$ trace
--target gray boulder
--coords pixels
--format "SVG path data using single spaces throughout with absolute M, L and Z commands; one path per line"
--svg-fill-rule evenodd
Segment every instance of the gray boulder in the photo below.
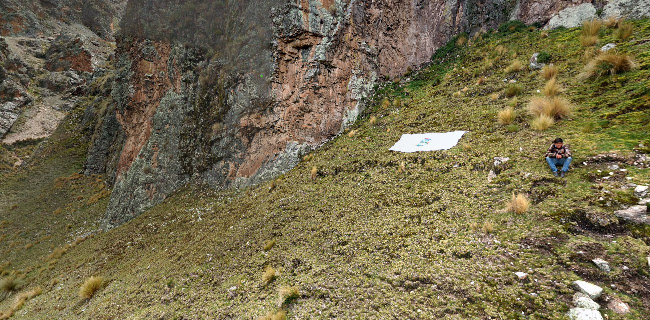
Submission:
M 611 0 L 604 6 L 603 11 L 603 15 L 606 17 L 622 17 L 630 19 L 638 19 L 650 16 L 650 0 Z
M 597 18 L 596 13 L 596 8 L 590 3 L 587 3 L 576 6 L 567 8 L 559 12 L 551 18 L 545 27 L 545 29 L 554 29 L 560 27 L 572 28 L 580 26 L 583 22 L 589 20 Z
M 539 53 L 537 52 L 530 57 L 529 64 L 530 69 L 534 70 L 538 70 L 543 68 L 545 64 L 543 63 L 538 62 L 538 57 Z
M 616 216 L 627 221 L 635 223 L 644 224 L 650 224 L 650 218 L 647 214 L 647 205 L 636 205 L 630 207 L 626 209 L 618 210 L 614 212 Z
M 605 272 L 610 272 L 611 270 L 610 266 L 608 262 L 602 259 L 598 258 L 594 259 L 591 261 L 600 269 Z

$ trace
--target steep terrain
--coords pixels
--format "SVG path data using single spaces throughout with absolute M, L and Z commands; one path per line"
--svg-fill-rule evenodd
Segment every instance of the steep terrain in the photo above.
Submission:
M 455 38 L 435 54 L 429 66 L 377 87 L 358 121 L 301 160 L 296 167 L 275 180 L 247 188 L 216 191 L 208 185 L 189 184 L 172 194 L 168 199 L 118 228 L 101 232 L 100 222 L 109 203 L 108 175 L 82 176 L 87 149 L 101 139 L 114 148 L 112 141 L 128 141 L 128 136 L 98 135 L 97 127 L 120 126 L 122 114 L 98 116 L 114 107 L 104 97 L 110 91 L 119 109 L 120 80 L 110 88 L 110 73 L 89 83 L 89 95 L 77 105 L 45 144 L 23 143 L 1 148 L 0 209 L 1 273 L 20 282 L 0 304 L 0 311 L 11 307 L 19 294 L 40 286 L 42 293 L 26 301 L 11 319 L 127 319 L 256 319 L 283 308 L 290 319 L 360 318 L 364 319 L 499 318 L 561 318 L 573 307 L 571 281 L 582 279 L 603 287 L 599 310 L 611 319 L 646 319 L 650 313 L 650 226 L 618 218 L 613 211 L 632 206 L 648 196 L 635 193 L 634 185 L 649 185 L 650 71 L 650 20 L 628 21 L 633 35 L 624 38 L 615 23 L 597 30 L 596 44 L 582 46 L 580 28 L 545 31 L 513 22 L 493 31 Z M 186 86 L 183 63 L 168 65 L 166 56 L 188 62 L 204 53 L 190 47 L 182 50 L 162 42 L 123 42 L 115 79 L 124 79 L 130 70 L 151 70 L 135 77 L 142 85 L 133 100 L 143 104 L 158 92 L 147 91 L 152 82 L 166 88 L 159 105 L 165 112 L 148 111 L 128 119 L 153 119 L 146 158 L 175 143 L 182 147 L 186 137 L 174 123 L 184 100 L 172 93 Z M 532 128 L 526 106 L 533 97 L 541 95 L 546 81 L 527 63 L 534 52 L 543 52 L 559 71 L 557 79 L 563 90 L 560 94 L 574 105 L 573 113 L 542 132 Z M 387 151 L 402 133 L 469 130 L 452 150 L 410 154 Z M 616 52 L 632 56 L 636 62 L 634 70 L 588 78 L 578 77 L 599 47 L 614 42 Z M 574 168 L 565 179 L 553 178 L 542 158 L 550 140 L 563 136 L 574 151 Z M 157 185 L 157 167 L 174 168 L 178 163 L 168 156 L 150 164 L 142 160 L 143 184 Z M 525 194 L 532 202 L 529 211 L 517 215 L 504 209 L 513 192 Z M 79 298 L 79 286 L 92 275 L 105 277 L 104 285 L 89 299 Z M 514 122 L 507 126 L 497 123 L 497 114 L 507 106 L 514 107 Z M 126 55 L 150 51 L 149 60 L 137 61 L 127 69 Z M 30 160 L 18 170 L 11 169 L 14 158 L 6 158 L 7 152 Z M 283 300 L 278 292 L 285 286 L 295 286 L 299 294 Z M 609 261 L 611 272 L 604 272 L 591 261 L 597 257 Z M 261 280 L 268 265 L 275 269 L 275 279 Z M 114 152 L 105 152 L 105 163 L 120 163 Z M 629 313 L 619 315 L 616 303 L 629 305 Z M 167 129 L 171 134 L 159 137 L 181 141 L 150 140 Z M 495 157 L 510 157 L 504 165 L 494 165 Z M 175 71 L 175 77 L 163 76 L 158 68 Z M 522 280 L 514 272 L 526 272 Z M 127 189 L 135 193 L 149 190 Z
M 596 17 L 599 11 L 605 18 L 614 15 L 637 15 L 644 10 L 643 1 L 613 1 L 608 3 L 577 1 L 423 1 L 401 0 L 359 1 L 270 1 L 193 0 L 181 3 L 174 1 L 133 0 L 128 2 L 118 39 L 115 86 L 110 106 L 91 146 L 85 174 L 107 174 L 109 183 L 114 186 L 104 225 L 109 228 L 119 225 L 165 199 L 169 194 L 190 181 L 216 187 L 249 185 L 273 178 L 295 166 L 301 156 L 331 139 L 354 122 L 377 81 L 395 79 L 429 60 L 434 51 L 456 34 L 494 28 L 511 18 L 543 27 L 550 19 L 557 26 L 577 26 L 584 20 Z

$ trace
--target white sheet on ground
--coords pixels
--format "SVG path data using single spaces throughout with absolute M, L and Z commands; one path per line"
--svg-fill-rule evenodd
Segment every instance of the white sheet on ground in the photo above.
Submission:
M 403 134 L 398 142 L 394 146 L 390 148 L 391 151 L 406 152 L 431 151 L 438 150 L 447 150 L 455 146 L 466 131 L 453 131 L 455 132 L 437 133 L 411 134 Z

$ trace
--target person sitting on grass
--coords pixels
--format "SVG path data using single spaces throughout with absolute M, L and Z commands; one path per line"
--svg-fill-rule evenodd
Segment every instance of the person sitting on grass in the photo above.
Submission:
M 557 166 L 562 166 L 560 174 L 561 177 L 565 177 L 565 175 L 569 169 L 569 166 L 572 160 L 572 156 L 568 146 L 563 144 L 563 139 L 559 138 L 556 138 L 548 149 L 545 156 L 546 160 L 552 171 L 555 177 L 558 177 L 558 173 Z

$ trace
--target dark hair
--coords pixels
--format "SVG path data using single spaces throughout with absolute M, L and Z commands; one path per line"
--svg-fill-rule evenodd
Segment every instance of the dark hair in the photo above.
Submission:
M 563 139 L 561 138 L 557 138 L 552 142 L 555 143 L 563 143 Z

